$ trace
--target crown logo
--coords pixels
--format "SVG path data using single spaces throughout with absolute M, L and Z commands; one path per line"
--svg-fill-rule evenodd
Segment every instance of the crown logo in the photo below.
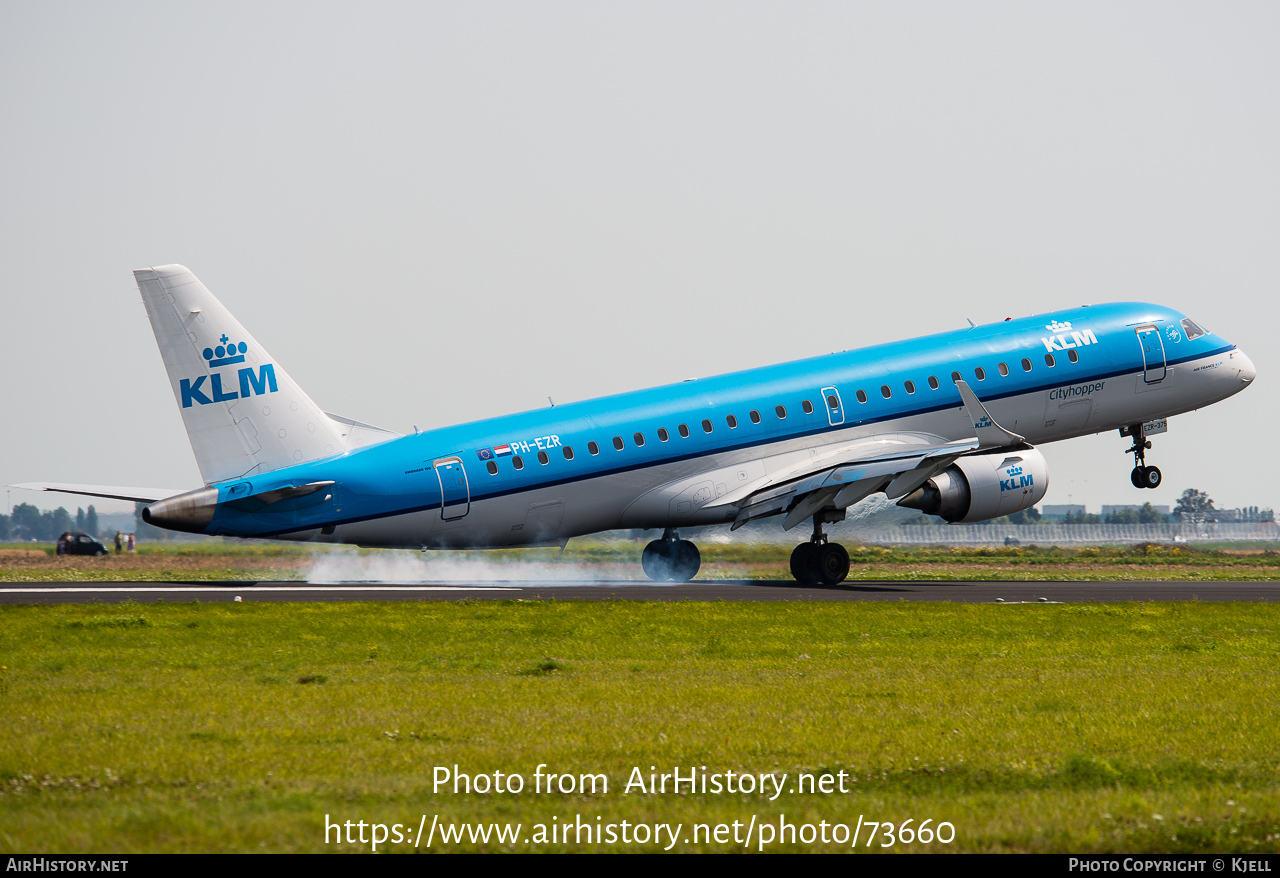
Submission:
M 1054 320 L 1050 324 L 1046 325 L 1046 329 L 1053 333 L 1058 333 L 1071 330 L 1072 325 L 1069 321 L 1061 322 Z
M 207 360 L 210 367 L 216 367 L 245 362 L 246 342 L 229 343 L 229 338 L 225 333 L 219 338 L 220 344 L 215 348 L 206 347 L 203 351 L 203 357 Z

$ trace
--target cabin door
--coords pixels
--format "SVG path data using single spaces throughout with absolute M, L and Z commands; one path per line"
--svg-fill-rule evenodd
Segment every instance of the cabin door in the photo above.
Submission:
M 834 426 L 843 424 L 845 419 L 841 398 L 836 387 L 830 386 L 822 389 L 823 402 L 830 424 Z
M 469 486 L 462 460 L 457 457 L 449 457 L 433 461 L 432 465 L 437 475 L 440 485 L 442 501 L 442 519 L 446 521 L 460 519 L 469 513 Z
M 1164 380 L 1166 373 L 1166 362 L 1162 339 L 1159 329 L 1151 324 L 1135 328 L 1141 346 L 1144 364 L 1144 382 L 1148 384 L 1154 384 Z

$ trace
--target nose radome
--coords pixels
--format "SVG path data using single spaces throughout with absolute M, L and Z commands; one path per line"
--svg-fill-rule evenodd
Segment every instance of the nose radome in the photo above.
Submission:
M 1245 385 L 1249 384 L 1256 378 L 1256 369 L 1251 359 L 1242 351 L 1238 349 L 1234 352 L 1233 361 L 1239 370 L 1239 374 L 1240 378 Z

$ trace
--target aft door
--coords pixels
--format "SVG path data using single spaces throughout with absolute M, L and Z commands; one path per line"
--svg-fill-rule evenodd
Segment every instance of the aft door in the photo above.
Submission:
M 1166 374 L 1166 362 L 1162 339 L 1159 329 L 1153 325 L 1146 325 L 1135 328 L 1141 346 L 1144 364 L 1144 382 L 1148 384 L 1158 383 L 1164 379 Z
M 830 386 L 822 389 L 824 404 L 830 424 L 834 426 L 843 424 L 845 419 L 841 398 L 836 387 Z
M 438 477 L 442 499 L 442 519 L 447 521 L 462 518 L 469 513 L 469 486 L 462 460 L 456 456 L 433 461 L 432 465 Z

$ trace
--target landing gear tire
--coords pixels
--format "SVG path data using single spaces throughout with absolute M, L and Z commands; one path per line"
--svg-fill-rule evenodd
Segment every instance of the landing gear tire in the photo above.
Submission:
M 643 551 L 641 561 L 644 572 L 650 579 L 660 582 L 670 581 L 685 582 L 694 578 L 699 570 L 701 561 L 699 552 L 695 544 L 687 540 L 663 539 L 650 542 Z
M 1128 435 L 1133 437 L 1133 444 L 1126 452 L 1134 454 L 1135 466 L 1131 473 L 1131 482 L 1137 488 L 1144 488 L 1153 489 L 1159 487 L 1162 481 L 1161 471 L 1156 466 L 1146 466 L 1145 461 L 1145 451 L 1151 448 L 1151 442 L 1144 437 L 1141 424 L 1135 424 L 1121 430 L 1121 435 Z
M 793 577 L 802 585 L 835 585 L 847 578 L 850 566 L 849 555 L 842 545 L 835 543 L 803 543 L 794 548 L 791 556 L 790 565 Z
M 817 564 L 820 580 L 823 584 L 834 585 L 844 581 L 849 572 L 850 562 L 848 553 L 843 546 L 837 543 L 828 543 L 820 547 L 816 547 Z
M 686 582 L 695 577 L 700 568 L 700 553 L 695 544 L 686 540 L 680 540 L 676 542 L 671 575 L 670 580 L 677 582 Z
M 1140 488 L 1154 489 L 1160 486 L 1162 479 L 1162 474 L 1158 467 L 1152 466 L 1140 466 L 1134 468 L 1131 474 L 1131 482 L 1135 487 Z
M 643 551 L 641 561 L 643 570 L 648 577 L 655 581 L 668 581 L 671 564 L 666 542 L 661 540 L 656 540 L 649 543 Z
M 793 578 L 801 584 L 806 585 L 817 584 L 817 567 L 814 557 L 814 550 L 818 547 L 811 543 L 801 543 L 794 548 L 790 559 L 790 567 Z

